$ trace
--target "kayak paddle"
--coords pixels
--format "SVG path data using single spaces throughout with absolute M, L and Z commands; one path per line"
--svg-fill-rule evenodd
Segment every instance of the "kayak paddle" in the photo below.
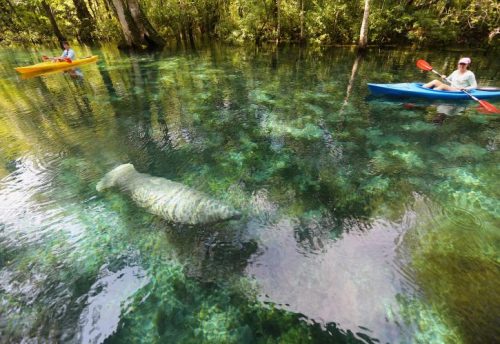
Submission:
M 484 100 L 481 100 L 474 96 L 468 92 L 465 89 L 460 90 L 476 101 L 485 109 L 489 112 L 494 113 L 500 113 L 500 111 L 492 104 Z M 426 61 L 421 59 L 419 59 L 416 63 L 417 67 L 425 71 L 431 71 L 438 75 L 442 78 L 449 82 L 450 82 L 445 76 L 434 70 L 432 66 Z

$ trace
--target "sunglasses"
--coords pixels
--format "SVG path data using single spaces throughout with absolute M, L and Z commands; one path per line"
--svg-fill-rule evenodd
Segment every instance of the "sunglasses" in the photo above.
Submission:
M 468 65 L 465 63 L 459 63 L 459 65 Z

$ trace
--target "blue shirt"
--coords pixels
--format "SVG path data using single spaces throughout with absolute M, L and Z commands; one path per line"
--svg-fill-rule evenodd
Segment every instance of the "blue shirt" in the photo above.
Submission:
M 71 49 L 68 49 L 64 50 L 62 56 L 61 54 L 61 58 L 65 58 L 67 57 L 71 59 L 71 60 L 75 59 L 75 54 L 73 50 L 73 49 L 69 48 Z

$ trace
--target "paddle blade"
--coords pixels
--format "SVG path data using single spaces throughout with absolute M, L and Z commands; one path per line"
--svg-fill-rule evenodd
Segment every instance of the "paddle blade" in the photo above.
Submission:
M 500 113 L 500 111 L 492 104 L 484 100 L 479 100 L 479 102 L 482 108 L 486 110 L 489 113 Z
M 65 57 L 64 60 L 65 61 L 69 63 L 72 63 L 72 61 L 69 57 Z
M 421 59 L 420 59 L 416 62 L 417 67 L 423 70 L 427 71 L 431 71 L 433 69 L 431 65 L 426 61 Z

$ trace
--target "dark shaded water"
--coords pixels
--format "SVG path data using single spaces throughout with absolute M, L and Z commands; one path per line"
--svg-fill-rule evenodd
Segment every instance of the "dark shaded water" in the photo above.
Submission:
M 32 63 L 48 51 L 0 50 L 0 334 L 3 342 L 40 342 L 126 343 L 149 342 L 201 343 L 322 343 L 367 342 L 470 343 L 499 341 L 498 314 L 500 303 L 498 174 L 500 138 L 498 116 L 480 114 L 473 102 L 451 103 L 371 98 L 365 83 L 428 80 L 414 65 L 418 57 L 428 59 L 438 71 L 449 73 L 463 52 L 373 51 L 358 59 L 349 48 L 317 51 L 294 48 L 256 50 L 213 46 L 195 52 L 171 51 L 148 55 L 126 55 L 114 49 L 76 50 L 80 56 L 98 54 L 101 60 L 69 73 L 59 73 L 24 79 L 15 74 L 13 67 Z M 129 161 L 140 171 L 180 182 L 242 210 L 243 219 L 215 225 L 191 227 L 172 225 L 138 207 L 116 189 L 98 195 L 95 185 L 108 170 Z M 473 56 L 475 74 L 481 84 L 494 85 L 498 77 L 498 55 Z

